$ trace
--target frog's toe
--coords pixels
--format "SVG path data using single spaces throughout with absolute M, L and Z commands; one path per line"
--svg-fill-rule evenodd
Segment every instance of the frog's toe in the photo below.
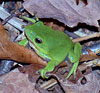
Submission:
M 74 80 L 76 77 L 76 71 L 78 64 L 78 62 L 74 63 L 74 64 L 71 70 L 67 76 L 66 79 L 67 79 L 72 75 L 70 74 L 74 74 Z
M 74 69 L 73 73 L 74 77 L 75 80 L 76 78 L 76 72 L 78 65 L 78 63 L 76 63 Z
M 48 78 L 46 75 L 46 73 L 47 71 L 43 69 L 40 71 L 40 73 L 42 78 Z
M 69 73 L 66 78 L 67 80 L 71 75 L 71 73 L 72 75 L 74 71 L 74 67 L 72 67 L 71 71 Z

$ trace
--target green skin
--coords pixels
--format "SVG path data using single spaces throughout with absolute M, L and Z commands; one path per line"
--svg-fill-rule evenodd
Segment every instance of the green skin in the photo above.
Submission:
M 82 49 L 81 45 L 78 43 L 73 43 L 71 39 L 64 33 L 60 31 L 56 31 L 49 27 L 43 24 L 44 23 L 40 21 L 36 22 L 36 20 L 30 18 L 24 17 L 24 19 L 28 20 L 36 24 L 29 25 L 25 27 L 25 34 L 27 38 L 26 38 L 18 43 L 19 44 L 25 46 L 28 42 L 30 43 L 31 41 L 31 44 L 30 44 L 32 48 L 35 48 L 34 49 L 38 55 L 44 59 L 49 59 L 49 61 L 47 65 L 44 69 L 40 70 L 41 77 L 43 78 L 47 78 L 46 73 L 46 72 L 50 72 L 54 70 L 55 66 L 58 66 L 66 57 L 67 55 L 71 63 L 73 63 L 73 66 L 66 78 L 68 79 L 72 73 L 73 75 L 74 73 L 74 77 L 76 75 L 76 71 L 79 61 L 81 53 L 81 49 Z M 33 43 L 34 47 L 32 46 Z

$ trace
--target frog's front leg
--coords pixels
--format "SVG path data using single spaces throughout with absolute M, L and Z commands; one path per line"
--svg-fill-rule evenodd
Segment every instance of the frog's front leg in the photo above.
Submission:
M 71 70 L 67 76 L 67 80 L 73 72 L 74 75 L 74 78 L 76 78 L 76 70 L 79 63 L 79 61 L 81 53 L 82 48 L 80 44 L 78 43 L 77 42 L 74 46 L 74 49 L 70 52 L 68 57 L 73 64 L 73 66 Z
M 40 70 L 41 77 L 44 78 L 49 78 L 46 76 L 46 72 L 50 72 L 54 70 L 55 66 L 55 61 L 49 61 L 47 65 L 44 69 Z
M 28 42 L 28 41 L 25 37 L 23 40 L 17 43 L 18 44 L 24 46 L 26 46 Z

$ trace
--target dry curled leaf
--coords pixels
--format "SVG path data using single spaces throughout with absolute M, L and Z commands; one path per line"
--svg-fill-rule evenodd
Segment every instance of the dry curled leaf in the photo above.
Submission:
M 55 20 L 50 19 L 50 22 L 47 22 L 47 21 L 46 22 L 44 21 L 44 24 L 54 29 L 54 30 L 64 31 L 65 30 L 65 27 L 64 24 L 62 24 L 59 22 Z M 59 23 L 57 24 L 57 23 Z M 58 25 L 59 24 L 59 25 Z
M 83 2 L 80 2 L 79 6 L 78 4 L 77 6 L 75 0 L 24 0 L 24 1 L 23 5 L 26 10 L 33 15 L 33 13 L 38 13 L 36 14 L 40 17 L 38 18 L 51 18 L 56 19 L 64 23 L 64 24 L 69 26 L 72 27 L 77 25 L 77 23 L 82 22 L 80 23 L 85 23 L 89 25 L 93 25 L 99 27 L 98 21 L 100 18 L 100 1 L 98 0 L 89 0 L 87 1 L 88 3 L 85 7 Z
M 74 84 L 68 81 L 67 81 L 62 82 L 61 80 L 61 84 L 64 89 L 67 93 L 99 93 L 100 87 L 100 83 L 99 85 L 100 81 L 100 80 L 98 80 L 93 72 L 87 75 L 85 75 L 86 81 L 85 85 L 84 83 L 83 85 L 81 81 L 83 78 L 79 79 L 81 80 L 78 80 L 77 84 Z
M 37 74 L 40 74 L 36 72 L 40 70 L 39 69 L 45 68 L 44 67 L 44 66 L 37 64 L 30 64 L 32 65 L 27 65 L 23 67 L 19 67 L 19 71 L 23 73 L 27 73 L 28 75 L 29 80 L 32 82 L 36 82 L 37 78 L 38 80 L 39 75 Z
M 5 30 L 1 23 L 0 24 L 0 59 L 7 59 L 14 60 L 18 62 L 28 63 L 32 63 L 41 64 L 45 66 L 46 64 L 46 62 L 39 57 L 35 52 L 23 46 L 21 46 L 15 43 L 10 41 L 8 34 Z
M 95 53 L 90 55 L 89 54 L 81 55 L 80 60 L 80 62 L 87 61 L 99 58 L 99 55 L 98 57 Z
M 26 74 L 21 73 L 17 70 L 18 71 L 13 72 L 15 71 L 12 71 L 9 73 L 0 77 L 0 83 L 1 81 L 0 88 L 0 93 L 35 93 L 36 91 L 34 87 L 30 81 L 28 79 L 28 75 Z

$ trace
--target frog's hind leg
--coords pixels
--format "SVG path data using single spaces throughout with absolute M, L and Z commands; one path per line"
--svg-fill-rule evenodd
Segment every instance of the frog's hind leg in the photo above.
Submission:
M 76 77 L 76 73 L 77 67 L 79 62 L 75 62 L 77 63 L 74 63 L 72 68 L 66 78 L 67 79 L 72 75 L 70 74 L 74 74 L 74 80 Z

